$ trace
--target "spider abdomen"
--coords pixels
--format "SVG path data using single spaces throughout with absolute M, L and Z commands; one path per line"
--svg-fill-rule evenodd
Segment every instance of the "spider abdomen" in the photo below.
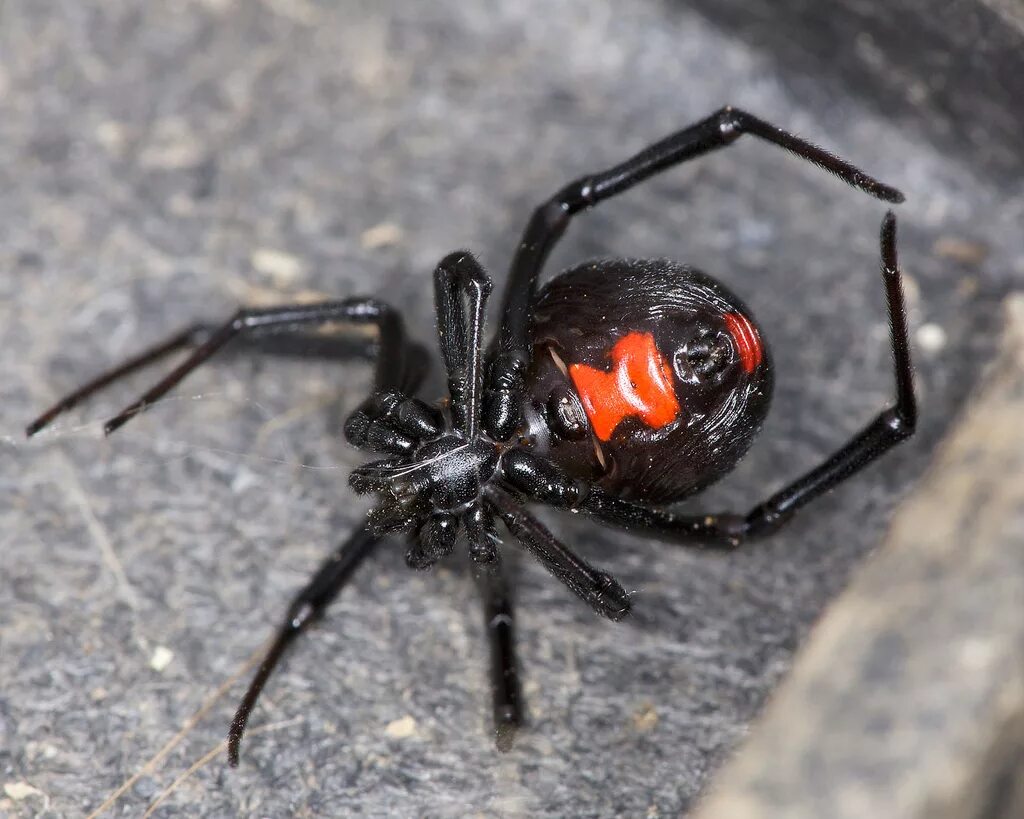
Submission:
M 551 458 L 571 474 L 597 481 L 604 488 L 624 498 L 652 503 L 676 501 L 708 485 L 732 469 L 748 448 L 767 414 L 773 385 L 772 365 L 767 347 L 748 308 L 723 285 L 694 268 L 666 260 L 611 260 L 589 262 L 556 276 L 539 294 L 534 311 L 534 347 L 529 382 L 534 411 L 544 418 L 549 435 L 542 445 Z

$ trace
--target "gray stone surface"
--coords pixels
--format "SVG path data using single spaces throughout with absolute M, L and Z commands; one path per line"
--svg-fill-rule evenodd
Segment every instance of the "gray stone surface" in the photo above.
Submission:
M 674 816 L 690 808 L 711 773 L 737 744 L 814 619 L 883 532 L 892 509 L 917 476 L 993 347 L 993 294 L 1023 275 L 1021 178 L 981 176 L 972 153 L 942 146 L 925 100 L 896 126 L 861 96 L 792 76 L 784 60 L 674 4 L 519 1 L 490 8 L 438 3 L 193 0 L 174 3 L 8 0 L 0 9 L 0 674 L 0 814 L 82 816 L 148 760 L 269 635 L 292 593 L 363 509 L 344 484 L 356 456 L 340 442 L 339 422 L 367 388 L 368 368 L 226 357 L 192 380 L 172 399 L 104 442 L 95 425 L 146 379 L 101 399 L 43 439 L 26 445 L 19 432 L 33 413 L 83 378 L 195 317 L 221 317 L 240 303 L 270 303 L 312 294 L 378 293 L 404 309 L 417 336 L 431 340 L 430 269 L 447 250 L 470 246 L 499 279 L 530 207 L 566 179 L 609 163 L 726 102 L 742 105 L 835 149 L 908 192 L 901 223 L 923 408 L 920 437 L 807 511 L 778 537 L 728 557 L 705 557 L 550 514 L 554 528 L 635 591 L 635 616 L 618 626 L 599 621 L 532 563 L 518 562 L 522 650 L 531 722 L 512 752 L 499 756 L 487 735 L 485 653 L 472 585 L 458 562 L 428 575 L 407 572 L 398 546 L 380 551 L 320 628 L 293 653 L 266 693 L 236 772 L 218 755 L 175 790 L 155 815 Z M 780 367 L 775 409 L 759 443 L 734 475 L 700 501 L 708 507 L 749 504 L 820 458 L 888 402 L 891 378 L 876 252 L 880 205 L 765 145 L 748 142 L 663 177 L 578 221 L 556 256 L 555 265 L 604 254 L 675 256 L 718 275 L 757 309 Z M 237 684 L 159 765 L 126 793 L 112 814 L 137 816 L 179 774 L 222 740 L 238 694 Z
M 773 59 L 790 73 L 792 86 L 805 100 L 821 98 L 831 92 L 856 93 L 864 105 L 892 122 L 913 128 L 926 111 L 929 140 L 968 157 L 973 171 L 985 175 L 1012 196 L 1020 175 L 1020 134 L 1024 126 L 1024 108 L 1018 104 L 1024 93 L 1024 6 L 1017 0 L 947 0 L 937 5 L 929 0 L 889 0 L 884 3 L 848 1 L 823 3 L 816 0 L 692 0 L 707 18 L 771 54 Z
M 883 546 L 855 575 L 848 589 L 828 608 L 741 754 L 726 769 L 697 818 L 790 819 L 900 817 L 904 819 L 1017 819 L 1024 814 L 1024 482 L 1024 438 L 1019 434 L 1024 411 L 1024 294 L 1007 300 L 1006 329 L 983 386 L 938 453 L 921 485 L 899 510 Z

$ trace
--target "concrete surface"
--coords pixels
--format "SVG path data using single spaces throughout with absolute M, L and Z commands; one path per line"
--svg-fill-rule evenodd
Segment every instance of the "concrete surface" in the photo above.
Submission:
M 236 772 L 217 754 L 170 794 L 155 816 L 675 816 L 689 809 L 715 769 L 736 746 L 816 617 L 875 543 L 994 348 L 995 295 L 1023 274 L 1021 181 L 977 174 L 972 154 L 939 147 L 926 104 L 897 126 L 822 74 L 822 94 L 808 95 L 780 59 L 677 4 L 522 1 L 487 9 L 451 3 L 184 0 L 174 3 L 8 0 L 0 9 L 0 758 L 0 812 L 16 816 L 83 816 L 149 759 L 270 634 L 291 595 L 363 509 L 344 484 L 356 456 L 340 442 L 340 421 L 366 390 L 368 368 L 227 356 L 194 378 L 169 400 L 104 442 L 96 425 L 147 379 L 98 400 L 41 441 L 23 442 L 21 427 L 63 390 L 195 317 L 223 317 L 239 302 L 266 304 L 313 294 L 377 293 L 404 309 L 417 336 L 433 340 L 428 275 L 444 252 L 470 246 L 499 279 L 530 208 L 566 179 L 607 164 L 730 101 L 834 148 L 909 194 L 900 214 L 923 413 L 920 436 L 813 507 L 774 539 L 726 558 L 696 555 L 551 514 L 551 526 L 635 591 L 635 616 L 617 626 L 599 620 L 533 564 L 518 562 L 522 652 L 531 722 L 511 753 L 499 756 L 487 734 L 486 654 L 471 584 L 458 561 L 429 575 L 406 571 L 399 546 L 381 551 L 268 687 Z M 556 256 L 554 267 L 598 255 L 675 256 L 719 276 L 757 310 L 779 366 L 776 406 L 760 441 L 735 474 L 700 500 L 705 507 L 746 506 L 822 457 L 889 401 L 891 374 L 876 243 L 882 206 L 772 148 L 748 142 L 672 173 L 578 221 Z M 236 684 L 163 760 L 131 787 L 108 815 L 139 816 L 180 773 L 222 741 L 241 688 Z

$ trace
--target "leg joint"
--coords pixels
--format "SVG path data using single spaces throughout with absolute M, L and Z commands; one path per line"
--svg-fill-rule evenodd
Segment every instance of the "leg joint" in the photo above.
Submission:
M 912 436 L 916 429 L 916 411 L 912 409 L 908 411 L 899 407 L 893 407 L 882 413 L 881 420 L 885 427 L 899 442 Z
M 712 118 L 717 124 L 719 135 L 724 143 L 728 144 L 739 138 L 744 131 L 744 124 L 749 115 L 741 110 L 730 105 L 726 105 L 714 114 Z

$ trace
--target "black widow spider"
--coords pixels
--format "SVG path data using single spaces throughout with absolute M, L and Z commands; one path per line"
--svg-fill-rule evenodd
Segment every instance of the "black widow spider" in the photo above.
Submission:
M 598 613 L 617 621 L 630 612 L 630 597 L 612 576 L 589 565 L 536 520 L 523 505 L 529 501 L 584 513 L 604 522 L 686 546 L 732 549 L 748 538 L 774 532 L 796 512 L 914 432 L 916 408 L 893 213 L 887 213 L 881 227 L 881 270 L 887 299 L 896 385 L 896 402 L 819 465 L 744 514 L 681 515 L 663 507 L 702 489 L 730 470 L 747 450 L 767 413 L 773 386 L 772 360 L 750 311 L 726 287 L 694 268 L 666 260 L 609 259 L 584 263 L 559 275 L 537 292 L 542 265 L 574 216 L 663 170 L 730 144 L 749 133 L 798 155 L 881 200 L 899 204 L 904 196 L 836 156 L 741 110 L 727 107 L 647 148 L 618 166 L 573 181 L 536 209 L 515 252 L 501 310 L 501 329 L 484 356 L 484 322 L 491 280 L 470 252 L 460 251 L 443 258 L 434 273 L 437 326 L 450 397 L 434 407 L 414 396 L 423 381 L 425 350 L 406 340 L 400 315 L 383 302 L 366 297 L 238 312 L 221 326 L 194 325 L 81 387 L 56 403 L 26 429 L 30 437 L 61 413 L 112 382 L 181 348 L 195 348 L 179 366 L 104 426 L 108 435 L 161 397 L 232 339 L 335 323 L 375 325 L 378 334 L 375 391 L 347 420 L 344 434 L 354 446 L 387 456 L 352 471 L 349 484 L 359 493 L 376 492 L 380 500 L 361 527 L 333 553 L 296 597 L 236 713 L 229 732 L 229 762 L 236 766 L 241 735 L 260 692 L 286 647 L 323 612 L 382 538 L 394 532 L 410 532 L 406 563 L 423 570 L 452 552 L 463 531 L 483 595 L 490 643 L 495 731 L 498 748 L 507 750 L 523 717 L 510 591 L 500 569 L 496 515 L 519 543 Z

